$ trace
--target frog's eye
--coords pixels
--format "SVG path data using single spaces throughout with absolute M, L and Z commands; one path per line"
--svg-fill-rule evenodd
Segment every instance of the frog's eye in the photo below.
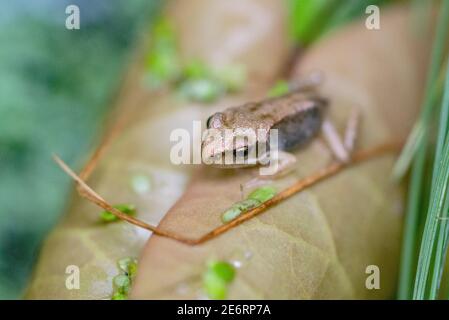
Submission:
M 207 128 L 210 129 L 211 127 L 211 122 L 214 115 L 211 116 L 207 119 L 206 124 Z
M 207 119 L 206 124 L 207 128 L 209 129 L 213 128 L 217 129 L 223 126 L 224 118 L 224 117 L 223 113 L 215 113 Z

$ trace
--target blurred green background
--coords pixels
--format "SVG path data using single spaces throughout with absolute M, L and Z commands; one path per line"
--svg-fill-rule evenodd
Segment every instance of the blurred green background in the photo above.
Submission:
M 160 1 L 132 0 L 68 0 L 19 0 L 11 1 L 1 0 L 0 21 L 0 299 L 19 297 L 29 277 L 43 237 L 56 222 L 67 200 L 69 189 L 69 180 L 51 160 L 51 154 L 55 152 L 78 168 L 87 152 L 97 141 L 96 133 L 100 130 L 110 101 L 120 82 L 121 75 L 138 34 L 136 30 L 145 30 L 142 26 L 150 21 L 152 16 L 158 9 Z M 70 3 L 80 7 L 81 26 L 80 30 L 66 30 L 65 25 L 66 16 L 65 9 Z

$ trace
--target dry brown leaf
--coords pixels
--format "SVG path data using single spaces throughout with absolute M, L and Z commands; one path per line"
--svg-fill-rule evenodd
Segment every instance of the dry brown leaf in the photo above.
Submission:
M 398 264 L 401 222 L 403 218 L 403 201 L 401 189 L 390 182 L 390 172 L 395 156 L 390 154 L 349 169 L 303 192 L 219 237 L 199 246 L 192 247 L 156 236 L 151 237 L 140 258 L 138 275 L 132 293 L 132 298 L 181 298 L 185 299 L 205 297 L 200 284 L 208 259 L 231 261 L 238 266 L 236 278 L 229 287 L 229 299 L 391 298 L 394 294 Z M 403 8 L 391 8 L 382 10 L 382 26 L 380 31 L 370 31 L 365 28 L 364 21 L 359 21 L 316 44 L 298 65 L 296 74 L 318 69 L 325 72 L 325 81 L 321 91 L 331 102 L 330 115 L 341 131 L 352 107 L 360 108 L 363 116 L 358 147 L 365 148 L 405 136 L 415 118 L 422 91 L 429 36 L 425 39 L 414 36 L 410 14 Z M 198 237 L 220 225 L 220 213 L 240 199 L 239 184 L 248 180 L 252 171 L 240 170 L 232 172 L 213 169 L 203 169 L 198 171 L 182 197 L 166 215 L 160 224 L 160 228 L 191 237 Z M 323 142 L 317 140 L 299 154 L 296 172 L 273 184 L 279 189 L 284 188 L 300 177 L 306 176 L 329 163 L 331 157 Z M 379 266 L 381 274 L 381 290 L 366 290 L 366 268 L 370 265 Z

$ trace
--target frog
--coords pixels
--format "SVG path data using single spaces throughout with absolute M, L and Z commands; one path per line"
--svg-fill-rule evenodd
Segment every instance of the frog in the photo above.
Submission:
M 304 147 L 319 136 L 324 137 L 335 159 L 345 163 L 349 162 L 355 143 L 360 115 L 359 108 L 352 108 L 351 114 L 347 122 L 344 139 L 341 138 L 332 122 L 328 116 L 329 100 L 317 91 L 317 82 L 316 77 L 311 80 L 296 83 L 291 81 L 287 93 L 278 96 L 227 108 L 208 117 L 201 147 L 202 157 L 205 163 L 224 169 L 250 167 L 260 165 L 265 166 L 270 162 L 274 161 L 278 164 L 275 170 L 269 174 L 260 174 L 261 178 L 275 179 L 288 173 L 294 168 L 296 161 L 296 156 L 291 152 Z M 275 130 L 278 134 L 275 148 L 269 147 L 259 148 L 265 144 L 271 146 L 270 133 Z M 245 139 L 248 132 L 260 132 L 252 139 Z M 236 161 L 241 158 L 245 161 Z M 228 158 L 232 161 L 224 161 Z

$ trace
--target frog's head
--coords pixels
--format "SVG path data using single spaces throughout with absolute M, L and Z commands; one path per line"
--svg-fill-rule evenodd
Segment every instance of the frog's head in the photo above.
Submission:
M 258 142 L 265 141 L 268 136 L 268 132 L 255 127 L 243 127 L 244 123 L 237 121 L 232 121 L 232 126 L 225 120 L 225 114 L 219 112 L 212 115 L 207 121 L 207 130 L 204 132 L 202 142 L 202 158 L 204 163 L 224 168 L 234 168 L 251 166 L 256 165 L 258 161 L 264 154 L 258 154 Z

